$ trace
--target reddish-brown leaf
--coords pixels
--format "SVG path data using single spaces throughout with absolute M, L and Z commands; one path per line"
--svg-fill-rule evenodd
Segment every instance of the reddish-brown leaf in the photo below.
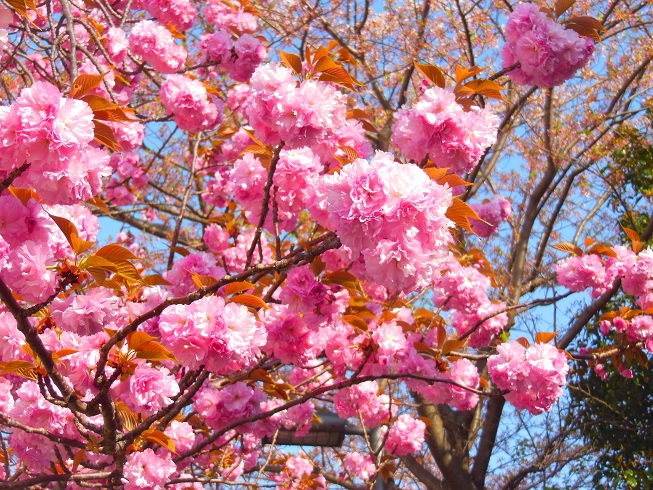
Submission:
M 302 74 L 302 61 L 300 57 L 296 54 L 290 53 L 284 51 L 280 51 L 280 57 L 282 62 L 289 68 L 294 71 L 295 74 L 300 75 Z
M 230 283 L 225 286 L 225 295 L 229 296 L 230 295 L 240 293 L 248 290 L 253 289 L 257 286 L 251 283 L 246 281 L 236 282 Z
M 414 65 L 422 75 L 432 82 L 432 83 L 441 88 L 445 88 L 446 84 L 446 80 L 444 74 L 440 69 L 433 65 L 424 64 L 420 64 L 415 62 Z
M 563 242 L 553 245 L 552 247 L 558 250 L 565 252 L 572 253 L 578 256 L 582 256 L 584 254 L 581 248 L 570 242 Z
M 456 83 L 459 84 L 463 81 L 480 73 L 486 69 L 481 67 L 473 66 L 468 69 L 462 67 L 458 65 L 456 67 Z
M 554 339 L 557 335 L 557 333 L 553 332 L 537 332 L 535 338 L 535 342 L 538 343 L 547 343 Z
M 558 0 L 556 1 L 555 10 L 556 18 L 558 18 L 563 14 L 574 4 L 576 0 Z
M 256 296 L 249 294 L 240 294 L 242 295 L 237 295 L 230 298 L 231 301 L 236 303 L 255 308 L 268 308 L 268 305 L 260 298 Z
M 110 244 L 103 247 L 96 251 L 94 255 L 104 258 L 111 261 L 120 260 L 140 260 L 140 258 L 134 255 L 131 251 L 120 245 L 116 244 Z
M 68 97 L 73 98 L 80 99 L 100 85 L 104 78 L 105 74 L 101 74 L 97 75 L 93 74 L 81 74 L 76 78 L 71 87 Z

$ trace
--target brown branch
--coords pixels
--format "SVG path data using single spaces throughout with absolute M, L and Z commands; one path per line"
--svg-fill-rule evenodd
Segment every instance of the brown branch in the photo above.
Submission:
M 104 371 L 109 353 L 116 344 L 124 340 L 142 324 L 148 320 L 157 317 L 169 306 L 181 304 L 190 304 L 208 295 L 215 293 L 222 287 L 230 283 L 243 281 L 260 273 L 281 272 L 293 267 L 312 262 L 315 258 L 328 250 L 339 248 L 341 244 L 337 236 L 331 232 L 323 235 L 324 239 L 322 243 L 311 249 L 300 253 L 291 258 L 278 261 L 268 264 L 258 264 L 236 275 L 224 277 L 210 286 L 203 287 L 185 296 L 169 298 L 153 309 L 139 316 L 117 332 L 103 345 L 97 367 L 95 381 L 95 386 L 101 389 L 107 380 Z
M 52 357 L 52 353 L 46 348 L 38 334 L 37 330 L 28 322 L 23 309 L 14 297 L 12 292 L 4 281 L 0 278 L 0 298 L 4 303 L 9 311 L 14 317 L 17 323 L 18 330 L 25 336 L 25 340 L 41 362 L 46 372 L 60 392 L 64 401 L 71 410 L 79 412 L 85 412 L 86 408 L 86 404 L 80 401 L 75 391 L 68 383 L 66 379 L 59 371 Z
M 198 156 L 198 151 L 200 140 L 200 133 L 197 133 L 193 146 L 193 152 L 191 164 L 189 171 L 189 179 L 185 190 L 176 224 L 170 244 L 170 251 L 167 266 L 167 270 L 171 269 L 173 265 L 175 253 L 175 249 L 179 236 L 186 208 L 195 177 L 195 168 Z
M 17 178 L 28 169 L 31 164 L 29 163 L 24 163 L 22 166 L 18 167 L 10 172 L 7 176 L 0 184 L 0 195 L 7 189 L 12 185 L 13 181 Z
M 245 269 L 251 267 L 253 255 L 257 245 L 259 244 L 262 232 L 267 216 L 269 209 L 269 203 L 271 196 L 271 191 L 273 184 L 274 175 L 276 170 L 276 166 L 280 157 L 280 153 L 284 146 L 284 142 L 281 142 L 275 150 L 268 172 L 268 178 L 265 186 L 261 212 L 258 224 L 250 247 L 247 253 Z
M 409 454 L 400 458 L 401 460 L 412 474 L 422 483 L 426 486 L 428 490 L 445 490 L 443 482 L 437 478 L 418 461 L 414 456 Z

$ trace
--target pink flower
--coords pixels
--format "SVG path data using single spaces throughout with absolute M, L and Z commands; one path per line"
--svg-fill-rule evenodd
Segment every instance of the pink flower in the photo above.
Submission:
M 153 450 L 148 448 L 140 452 L 134 452 L 127 456 L 127 460 L 124 466 L 123 473 L 123 482 L 125 486 L 125 490 L 136 490 L 140 489 L 155 490 L 165 490 L 165 485 L 173 474 L 177 471 L 177 467 L 173 461 L 170 453 L 166 453 L 164 457 L 157 455 Z
M 356 261 L 361 257 L 364 270 L 364 279 L 382 284 L 392 291 L 409 291 L 428 284 L 439 272 L 446 257 L 451 236 L 448 230 L 452 224 L 445 214 L 452 201 L 451 190 L 434 182 L 417 165 L 396 163 L 390 153 L 378 152 L 371 161 L 359 159 L 343 168 L 338 174 L 324 176 L 317 184 L 316 195 L 324 194 L 324 200 L 315 201 L 312 207 L 317 208 L 318 219 L 322 225 L 335 231 L 343 244 L 351 250 L 352 259 Z
M 260 348 L 266 344 L 266 331 L 245 306 L 232 303 L 225 304 L 224 298 L 209 296 L 201 299 L 189 305 L 174 305 L 165 309 L 161 315 L 159 327 L 163 342 L 177 358 L 187 363 L 192 370 L 202 365 L 219 374 L 233 373 L 252 364 L 260 352 Z
M 324 348 L 326 339 L 318 333 L 315 327 L 311 328 L 303 318 L 282 305 L 274 305 L 265 312 L 263 319 L 267 332 L 267 342 L 264 348 L 265 352 L 275 356 L 285 363 L 303 366 L 320 354 Z
M 0 311 L 0 362 L 8 362 L 16 359 L 20 356 L 21 350 L 20 350 L 26 340 L 23 333 L 18 330 L 16 321 L 11 313 L 4 311 Z
M 460 410 L 469 410 L 473 408 L 477 405 L 479 398 L 477 394 L 463 388 L 466 387 L 476 389 L 479 385 L 480 378 L 477 370 L 473 363 L 466 359 L 460 359 L 452 362 L 449 371 L 438 375 L 437 378 L 448 381 L 452 381 L 463 387 L 443 382 L 435 382 L 431 386 L 419 387 L 418 391 L 424 395 L 425 399 L 434 404 L 441 404 L 446 403 Z
M 376 472 L 376 467 L 370 455 L 363 455 L 354 451 L 353 453 L 349 453 L 345 456 L 343 464 L 345 468 L 352 476 L 357 477 L 364 481 L 368 481 Z
M 164 433 L 173 440 L 175 447 L 175 451 L 178 453 L 184 452 L 192 448 L 195 442 L 196 438 L 193 428 L 188 422 L 181 422 L 177 420 L 173 420 L 165 430 Z
M 57 281 L 56 271 L 46 268 L 54 264 L 51 251 L 46 243 L 38 243 L 30 240 L 13 249 L 4 257 L 0 256 L 0 260 L 6 261 L 6 265 L 0 268 L 0 276 L 14 292 L 18 293 L 26 301 L 38 302 L 46 300 L 50 296 L 54 294 Z
M 362 422 L 368 427 L 376 427 L 385 421 L 390 417 L 389 406 L 389 398 L 386 394 L 378 395 L 379 385 L 374 381 L 368 381 L 341 390 L 336 393 L 333 398 L 336 412 L 343 418 L 361 418 Z
M 287 149 L 313 145 L 330 138 L 346 121 L 346 98 L 333 86 L 324 82 L 310 79 L 302 81 L 298 87 L 290 69 L 275 63 L 258 67 L 252 76 L 250 83 L 251 88 L 247 99 L 243 105 L 244 111 L 257 137 L 267 144 L 277 144 L 281 141 L 285 141 Z
M 426 427 L 423 421 L 413 418 L 407 414 L 401 414 L 391 427 L 387 437 L 385 447 L 388 452 L 396 456 L 402 456 L 414 453 L 420 450 L 424 441 L 424 432 Z
M 211 252 L 218 253 L 224 251 L 229 245 L 229 233 L 218 225 L 214 223 L 205 228 L 203 240 Z
M 304 458 L 291 456 L 287 460 L 285 465 L 285 469 L 293 479 L 301 480 L 305 476 L 307 476 L 311 474 L 313 470 L 313 464 L 309 460 Z
M 201 82 L 189 78 L 183 75 L 174 75 L 167 75 L 166 81 L 162 84 L 160 94 L 161 100 L 168 114 L 173 114 L 175 121 L 182 130 L 193 132 L 199 132 L 213 129 L 222 122 L 223 102 L 216 98 L 209 100 L 207 90 Z
M 615 277 L 608 273 L 599 255 L 595 254 L 588 254 L 580 256 L 572 256 L 560 262 L 556 265 L 556 272 L 558 276 L 558 282 L 572 291 L 579 292 L 589 287 L 592 288 L 592 297 L 597 297 L 611 287 Z
M 512 211 L 511 202 L 496 193 L 490 201 L 486 200 L 481 204 L 471 204 L 472 207 L 483 221 L 471 220 L 471 224 L 472 228 L 477 235 L 483 238 L 487 238 L 497 231 L 500 224 L 508 219 Z
M 226 386 L 220 390 L 209 387 L 203 388 L 194 399 L 193 408 L 206 422 L 209 426 L 217 430 L 235 420 L 251 417 L 261 412 L 261 405 L 266 399 L 266 395 L 257 388 L 253 388 L 242 382 L 237 382 Z M 235 429 L 243 434 L 253 428 L 251 424 L 244 424 Z
M 575 72 L 587 64 L 594 50 L 594 41 L 586 37 L 580 37 L 574 30 L 566 29 L 542 12 L 536 4 L 523 3 L 518 5 L 510 15 L 506 27 L 506 44 L 502 50 L 502 67 L 506 68 L 519 61 L 520 67 L 508 72 L 508 76 L 516 83 L 524 85 L 536 85 L 540 87 L 552 87 L 560 84 L 574 76 Z
M 127 404 L 133 410 L 148 415 L 154 414 L 162 408 L 172 403 L 172 398 L 179 393 L 179 387 L 175 379 L 165 367 L 154 368 L 146 364 L 136 366 L 134 373 L 129 379 L 129 390 L 124 399 Z
M 196 274 L 202 276 L 211 276 L 217 280 L 221 278 L 225 275 L 224 269 L 218 266 L 215 256 L 211 254 L 203 252 L 199 252 L 190 254 L 174 263 L 173 268 L 165 274 L 165 278 L 173 284 L 169 288 L 173 295 L 181 295 L 186 294 L 198 288 L 192 278 L 192 274 Z
M 499 119 L 488 109 L 474 108 L 467 113 L 456 103 L 454 94 L 438 87 L 432 87 L 424 92 L 420 99 L 410 108 L 402 107 L 397 114 L 397 119 L 392 129 L 392 141 L 404 155 L 418 163 L 427 156 L 440 168 L 449 168 L 455 173 L 464 173 L 472 170 L 487 148 L 496 142 Z
M 569 370 L 565 354 L 549 344 L 538 343 L 526 349 L 516 341 L 503 343 L 497 347 L 497 355 L 490 356 L 487 365 L 492 381 L 502 390 L 506 392 L 503 397 L 518 409 L 525 409 L 536 415 L 549 410 L 562 393 L 562 387 L 566 382 L 566 376 Z
M 197 15 L 197 9 L 195 5 L 188 0 L 141 0 L 135 3 L 137 7 L 142 7 L 162 24 L 170 24 L 180 31 L 184 31 L 190 29 L 195 22 Z
M 219 0 L 209 0 L 204 9 L 204 15 L 207 21 L 215 25 L 219 28 L 230 28 L 235 31 L 240 32 L 251 32 L 255 30 L 257 26 L 256 16 L 246 10 L 244 5 L 237 1 L 226 4 Z
M 187 53 L 184 47 L 176 44 L 172 35 L 166 28 L 150 20 L 143 20 L 134 25 L 129 36 L 129 43 L 132 53 L 140 57 L 146 62 L 151 64 L 154 69 L 161 73 L 173 73 L 181 69 L 187 57 Z
M 124 315 L 120 298 L 115 295 L 113 291 L 102 287 L 91 289 L 85 294 L 71 295 L 64 299 L 55 298 L 51 306 L 51 314 L 58 327 L 64 330 L 74 332 L 80 335 L 91 335 L 101 332 L 105 328 L 119 329 L 122 325 L 114 322 L 121 322 Z

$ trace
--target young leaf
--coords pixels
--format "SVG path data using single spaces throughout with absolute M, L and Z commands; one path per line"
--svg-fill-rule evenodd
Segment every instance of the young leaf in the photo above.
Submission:
M 584 241 L 584 245 L 586 248 L 590 246 L 591 245 L 596 242 L 596 239 L 588 237 L 586 237 Z
M 440 69 L 433 65 L 421 64 L 415 62 L 414 65 L 418 70 L 421 74 L 434 84 L 439 87 L 444 89 L 446 85 L 446 80 L 444 74 Z
M 556 337 L 557 333 L 553 332 L 537 332 L 535 338 L 535 342 L 538 343 L 547 343 L 554 339 Z
M 31 187 L 30 189 L 18 188 L 11 186 L 8 189 L 11 194 L 16 198 L 20 200 L 24 206 L 27 206 L 29 199 L 33 199 L 38 202 L 41 202 L 41 200 L 34 190 Z
M 501 90 L 506 90 L 495 82 L 488 80 L 472 80 L 464 85 L 456 88 L 455 93 L 458 97 L 463 97 L 478 94 L 504 101 L 506 100 L 501 93 Z
M 76 228 L 74 224 L 66 218 L 50 215 L 51 219 L 55 222 L 62 232 L 73 250 L 75 254 L 79 255 L 90 248 L 95 243 L 88 241 L 82 240 L 79 236 Z
M 194 272 L 191 272 L 191 275 L 193 282 L 197 288 L 207 287 L 211 286 L 217 282 L 216 278 L 212 276 L 200 275 Z
M 149 286 L 155 286 L 160 285 L 167 286 L 172 285 L 172 283 L 168 281 L 160 275 L 158 274 L 153 274 L 147 276 L 143 278 L 144 283 Z
M 632 243 L 633 242 L 639 242 L 640 238 L 637 232 L 636 231 L 626 227 L 625 228 L 622 224 L 622 228 Z
M 173 440 L 168 436 L 159 430 L 153 429 L 147 429 L 141 434 L 141 438 L 148 441 L 155 443 L 170 450 L 171 452 L 175 452 L 175 445 Z
M 225 295 L 228 296 L 234 294 L 240 293 L 256 287 L 254 284 L 244 281 L 240 282 L 229 283 L 225 287 Z
M 516 342 L 520 343 L 523 347 L 527 348 L 531 347 L 531 345 L 529 341 L 525 338 L 523 337 L 519 337 L 521 338 L 516 339 Z
M 115 404 L 117 413 L 121 421 L 124 428 L 128 431 L 134 430 L 137 425 L 137 419 L 135 414 L 129 409 L 125 403 L 121 401 L 117 401 Z
M 343 321 L 358 329 L 362 331 L 368 331 L 368 324 L 362 319 L 356 315 L 344 315 L 342 318 Z
M 268 305 L 260 298 L 256 296 L 249 294 L 240 294 L 242 295 L 237 295 L 230 298 L 231 301 L 237 303 L 241 304 L 255 308 L 268 308 Z
M 171 361 L 177 361 L 174 355 L 161 344 L 154 341 L 150 341 L 137 346 L 139 347 L 135 349 L 137 358 L 153 361 L 160 361 L 164 360 Z
M 144 343 L 149 342 L 155 340 L 155 338 L 145 332 L 138 331 L 132 333 L 127 336 L 128 348 L 131 350 L 135 350 Z
M 116 140 L 112 130 L 109 126 L 94 119 L 94 139 L 101 144 L 114 151 L 119 152 L 123 150 L 122 146 Z
M 291 53 L 280 51 L 280 57 L 283 63 L 289 68 L 294 71 L 296 75 L 302 75 L 302 60 L 298 55 Z
M 552 247 L 558 250 L 565 252 L 572 253 L 578 256 L 583 256 L 583 251 L 579 247 L 572 243 L 568 242 L 563 242 L 553 245 Z
M 468 69 L 464 68 L 457 64 L 456 69 L 456 83 L 459 84 L 463 81 L 480 73 L 486 69 L 481 67 L 473 66 Z
M 556 18 L 558 18 L 572 6 L 575 2 L 575 0 L 558 0 L 556 1 L 555 10 Z
M 73 98 L 80 99 L 88 93 L 98 87 L 103 81 L 105 74 L 80 74 L 72 84 L 68 97 Z
M 469 223 L 468 218 L 482 220 L 473 209 L 465 202 L 458 198 L 454 197 L 451 206 L 444 215 L 460 227 L 474 233 Z
M 118 260 L 140 260 L 140 258 L 136 256 L 129 250 L 119 245 L 115 244 L 110 244 L 103 247 L 96 251 L 94 255 L 104 258 L 111 261 Z
M 86 203 L 91 204 L 97 207 L 107 214 L 108 216 L 112 216 L 105 202 L 99 197 L 94 197 L 86 201 Z
M 448 169 L 446 168 L 428 167 L 424 169 L 424 171 L 431 179 L 437 182 L 441 179 L 444 178 L 447 173 Z
M 618 258 L 617 253 L 610 247 L 601 243 L 597 243 L 588 250 L 587 249 L 587 253 L 592 254 L 590 253 L 601 255 L 603 255 L 614 258 Z
M 473 184 L 464 180 L 459 176 L 455 174 L 448 174 L 436 180 L 438 184 L 442 185 L 447 184 L 451 187 L 466 186 L 472 186 Z
M 442 355 L 446 355 L 452 352 L 461 348 L 465 345 L 466 341 L 454 340 L 450 339 L 445 341 L 441 347 Z

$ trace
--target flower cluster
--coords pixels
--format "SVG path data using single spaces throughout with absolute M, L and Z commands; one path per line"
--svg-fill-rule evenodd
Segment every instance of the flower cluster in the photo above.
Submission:
M 357 452 L 352 452 L 345 455 L 343 465 L 348 472 L 353 476 L 358 477 L 364 481 L 368 481 L 372 475 L 376 474 L 376 466 L 370 455 L 364 455 Z
M 102 180 L 110 174 L 108 153 L 91 145 L 94 135 L 93 111 L 85 101 L 63 97 L 56 86 L 46 82 L 35 82 L 31 87 L 23 89 L 13 105 L 0 107 L 0 177 L 26 164 L 30 166 L 13 183 L 19 187 L 33 187 L 45 202 L 66 204 L 90 199 L 101 190 Z
M 409 414 L 401 414 L 391 427 L 386 441 L 385 448 L 390 454 L 397 456 L 403 456 L 414 453 L 420 450 L 424 441 L 424 433 L 426 426 L 422 420 L 414 419 Z
M 370 162 L 360 159 L 346 166 L 337 174 L 324 176 L 316 192 L 323 197 L 317 200 L 315 214 L 325 226 L 335 231 L 344 245 L 350 248 L 353 260 L 362 262 L 366 278 L 379 283 L 394 291 L 408 291 L 427 284 L 436 277 L 448 253 L 448 245 L 452 239 L 448 229 L 454 224 L 444 215 L 452 202 L 451 190 L 434 182 L 417 165 L 397 163 L 391 153 L 377 152 Z
M 169 479 L 178 470 L 175 464 L 172 460 L 172 456 L 169 452 L 162 456 L 149 449 L 139 452 L 134 452 L 129 455 L 124 466 L 123 475 L 123 481 L 125 490 L 139 490 L 143 489 L 156 490 L 164 490 Z
M 213 24 L 218 28 L 226 28 L 240 33 L 253 32 L 257 26 L 257 21 L 256 17 L 250 9 L 246 7 L 245 3 L 241 4 L 238 0 L 232 2 L 226 3 L 221 0 L 208 0 L 204 8 L 204 16 L 208 22 Z
M 263 320 L 267 330 L 267 343 L 263 349 L 285 363 L 302 366 L 314 359 L 323 351 L 327 339 L 314 327 L 310 325 L 300 316 L 292 312 L 284 305 L 273 305 L 265 314 Z
M 277 63 L 259 66 L 252 76 L 249 96 L 244 104 L 244 110 L 249 122 L 258 138 L 265 143 L 275 145 L 282 141 L 290 148 L 309 146 L 330 138 L 346 123 L 346 97 L 333 85 L 317 80 L 304 80 L 298 86 L 291 70 Z
M 508 76 L 517 84 L 526 85 L 536 85 L 543 88 L 556 86 L 573 77 L 576 71 L 583 67 L 590 59 L 594 50 L 594 40 L 580 36 L 574 31 L 563 27 L 532 3 L 523 3 L 518 5 L 510 15 L 505 30 L 506 43 L 502 50 L 502 67 L 507 68 L 519 61 L 520 66 L 508 72 Z
M 489 357 L 487 365 L 492 381 L 505 392 L 503 397 L 518 409 L 525 409 L 536 415 L 549 410 L 562 394 L 562 387 L 566 382 L 566 376 L 569 370 L 566 355 L 550 344 L 539 343 L 527 348 L 515 341 L 500 344 L 497 348 L 498 354 Z
M 604 335 L 608 335 L 613 325 L 617 332 L 625 332 L 627 337 L 630 342 L 643 341 L 648 352 L 653 352 L 653 316 L 642 314 L 627 320 L 619 316 L 615 317 L 612 321 L 606 319 L 600 322 L 600 332 Z
M 44 206 L 31 198 L 24 204 L 18 199 L 10 195 L 2 195 L 0 201 L 0 276 L 8 285 L 26 301 L 42 301 L 54 294 L 58 276 L 54 266 L 58 260 L 73 259 L 73 252 L 65 237 L 50 216 L 62 217 L 74 224 L 81 239 L 94 242 L 99 227 L 97 218 L 86 208 L 80 205 L 62 205 Z
M 193 408 L 206 422 L 210 426 L 216 429 L 220 429 L 225 425 L 236 420 L 253 416 L 261 412 L 261 405 L 267 398 L 265 394 L 257 388 L 253 388 L 242 382 L 238 382 L 225 386 L 222 390 L 207 386 L 202 389 L 195 398 Z M 238 431 L 243 433 L 252 429 L 251 423 L 237 428 Z
M 5 55 L 4 51 L 10 46 L 8 31 L 6 29 L 13 20 L 13 15 L 12 11 L 4 7 L 0 7 L 0 59 L 4 59 Z
M 479 236 L 483 238 L 487 238 L 496 232 L 500 224 L 508 219 L 512 212 L 511 202 L 502 196 L 497 194 L 490 200 L 483 201 L 481 204 L 471 204 L 472 207 L 483 221 L 471 220 L 471 225 L 474 232 Z
M 206 88 L 201 82 L 189 78 L 183 75 L 172 74 L 167 76 L 165 82 L 161 85 L 160 98 L 168 114 L 172 114 L 175 121 L 180 129 L 191 132 L 199 132 L 213 129 L 222 122 L 224 103 L 215 97 L 209 98 Z
M 142 58 L 144 62 L 150 63 L 155 70 L 161 73 L 173 73 L 181 69 L 186 60 L 187 53 L 184 47 L 176 43 L 170 31 L 153 21 L 149 20 L 143 20 L 134 25 L 129 36 L 129 45 L 132 53 Z
M 424 92 L 418 101 L 411 107 L 404 107 L 398 111 L 392 130 L 392 141 L 405 156 L 419 163 L 428 155 L 431 161 L 440 168 L 449 168 L 455 173 L 461 174 L 472 170 L 486 150 L 496 142 L 499 119 L 487 108 L 472 107 L 467 113 L 457 102 L 454 94 L 438 87 L 432 87 Z
M 312 186 L 319 176 L 322 167 L 319 160 L 313 153 L 310 148 L 305 147 L 293 150 L 281 150 L 273 180 L 272 200 L 276 204 L 280 230 L 291 230 L 296 226 L 299 213 L 306 208 L 313 198 Z M 247 212 L 247 216 L 252 224 L 258 224 L 263 198 L 264 187 L 267 180 L 267 173 L 258 159 L 248 152 L 241 158 L 234 162 L 234 168 L 231 178 L 234 188 L 234 196 Z M 267 213 L 266 228 L 274 230 L 272 213 Z
M 431 386 L 425 387 L 420 387 L 418 391 L 423 394 L 426 400 L 434 404 L 448 404 L 460 410 L 469 410 L 473 408 L 477 405 L 479 398 L 477 394 L 464 388 L 478 389 L 480 377 L 474 364 L 466 359 L 460 359 L 452 362 L 448 371 L 437 376 L 439 379 L 445 381 L 435 383 Z M 454 383 L 446 383 L 450 381 Z
M 132 4 L 132 9 L 144 9 L 158 21 L 164 25 L 169 24 L 181 31 L 187 30 L 191 28 L 195 22 L 197 15 L 197 9 L 193 3 L 189 0 L 135 0 Z
M 245 306 L 225 302 L 222 297 L 208 296 L 188 305 L 174 305 L 167 308 L 161 313 L 159 328 L 164 345 L 179 359 L 192 369 L 196 369 L 203 365 L 213 372 L 220 374 L 229 374 L 251 365 L 260 352 L 260 348 L 266 343 L 266 333 L 264 328 L 248 310 Z
M 360 418 L 366 427 L 374 428 L 378 426 L 390 418 L 390 411 L 389 398 L 387 394 L 378 395 L 379 387 L 378 382 L 372 381 L 368 381 L 338 391 L 334 396 L 334 403 L 335 409 L 338 415 L 344 418 Z
M 245 82 L 249 80 L 256 69 L 264 59 L 267 53 L 266 49 L 259 39 L 249 34 L 243 34 L 234 41 L 231 32 L 225 29 L 221 29 L 212 34 L 205 36 L 202 40 L 201 47 L 206 60 L 220 64 L 221 67 L 226 70 L 233 79 L 240 82 Z
M 434 283 L 434 304 L 445 311 L 454 311 L 452 323 L 459 335 L 470 335 L 468 345 L 472 347 L 480 347 L 487 346 L 494 336 L 500 333 L 508 321 L 508 315 L 504 312 L 506 304 L 502 302 L 492 302 L 487 294 L 491 284 L 490 279 L 481 273 L 476 266 L 462 266 L 453 255 L 449 255 L 447 262 L 443 269 L 443 274 Z
M 617 278 L 621 279 L 624 292 L 635 297 L 637 303 L 643 310 L 653 306 L 653 250 L 649 247 L 636 254 L 631 250 L 621 246 L 614 246 L 615 257 L 609 257 L 604 260 L 600 255 L 592 253 L 570 257 L 559 262 L 556 266 L 556 270 L 559 284 L 566 287 L 575 292 L 579 292 L 588 288 L 592 288 L 592 297 L 596 298 L 610 289 Z

